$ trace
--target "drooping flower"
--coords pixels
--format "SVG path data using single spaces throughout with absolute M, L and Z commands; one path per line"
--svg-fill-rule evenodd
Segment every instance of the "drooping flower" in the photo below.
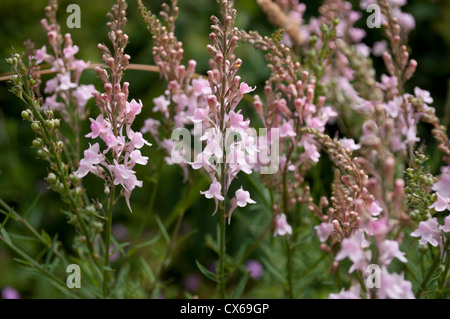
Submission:
M 235 194 L 237 202 L 237 205 L 240 207 L 244 207 L 248 204 L 246 203 L 253 204 L 257 202 L 253 200 L 250 197 L 250 193 L 247 191 L 243 190 L 242 185 L 241 188 L 237 190 Z
M 286 217 L 286 215 L 282 213 L 283 214 L 278 214 L 275 218 L 275 230 L 273 235 L 274 237 L 280 235 L 280 236 L 284 236 L 287 234 L 291 235 L 292 233 L 292 228 L 288 223 Z
M 210 186 L 210 188 L 206 191 L 200 191 L 201 194 L 205 195 L 206 198 L 210 199 L 214 198 L 221 201 L 225 199 L 224 198 L 221 193 L 222 186 L 217 180 L 213 180 L 213 181 Z

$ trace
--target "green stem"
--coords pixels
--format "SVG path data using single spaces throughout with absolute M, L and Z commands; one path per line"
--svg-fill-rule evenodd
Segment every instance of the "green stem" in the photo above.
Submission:
M 415 295 L 418 299 L 427 287 L 427 285 L 433 275 L 438 267 L 441 261 L 440 254 L 438 254 L 433 263 L 429 269 Z M 446 241 L 444 245 L 443 251 L 445 254 L 445 251 L 449 248 L 450 244 L 450 236 Z
M 442 291 L 443 291 L 446 285 L 447 281 L 447 276 L 450 266 L 450 257 L 448 256 L 447 255 L 447 260 L 446 265 L 444 271 L 441 275 L 440 284 L 440 291 L 437 297 L 437 299 L 440 299 L 442 295 Z
M 103 274 L 103 293 L 105 299 L 109 296 L 109 289 L 108 285 L 109 275 L 109 271 L 110 251 L 111 235 L 112 223 L 113 211 L 115 196 L 115 186 L 113 185 L 111 189 L 108 206 L 108 214 L 105 232 L 105 252 L 104 250 L 105 256 Z
M 287 295 L 289 299 L 293 299 L 293 288 L 292 267 L 292 250 L 290 244 L 288 235 L 287 234 L 285 240 L 287 259 L 286 267 L 287 275 Z

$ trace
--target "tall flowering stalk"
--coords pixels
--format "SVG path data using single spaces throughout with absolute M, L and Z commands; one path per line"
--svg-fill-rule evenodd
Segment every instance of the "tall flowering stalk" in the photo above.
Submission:
M 105 194 L 107 198 L 106 227 L 104 237 L 104 249 L 105 255 L 103 279 L 103 289 L 105 298 L 109 293 L 109 270 L 111 234 L 111 230 L 114 206 L 120 197 L 124 197 L 128 207 L 131 212 L 130 197 L 135 187 L 142 187 L 142 181 L 138 180 L 133 169 L 136 164 L 147 165 L 148 157 L 143 157 L 140 150 L 145 144 L 150 145 L 143 137 L 142 133 L 133 131 L 131 126 L 135 118 L 142 110 L 142 103 L 134 100 L 128 103 L 129 83 L 125 82 L 122 84 L 123 73 L 129 62 L 130 56 L 124 53 L 125 48 L 128 42 L 128 37 L 123 31 L 126 21 L 126 11 L 127 5 L 125 0 L 118 0 L 107 15 L 110 20 L 107 24 L 109 29 L 108 36 L 112 44 L 112 51 L 102 43 L 97 46 L 103 55 L 104 64 L 109 68 L 96 67 L 95 69 L 104 86 L 105 93 L 94 92 L 93 94 L 100 113 L 96 119 L 91 119 L 91 132 L 85 136 L 93 139 L 100 138 L 104 144 L 104 150 L 100 151 L 100 143 L 95 143 L 84 151 L 84 157 L 81 161 L 77 173 L 80 178 L 91 172 L 105 181 Z M 119 196 L 115 193 L 119 185 L 121 187 Z
M 45 32 L 52 52 L 48 52 L 45 45 L 40 49 L 34 51 L 34 44 L 27 42 L 26 63 L 22 62 L 23 56 L 16 53 L 7 61 L 11 66 L 13 74 L 11 91 L 23 101 L 27 108 L 22 113 L 22 118 L 31 122 L 31 127 L 36 134 L 32 144 L 37 151 L 38 157 L 48 162 L 50 171 L 46 179 L 50 188 L 61 195 L 62 200 L 68 205 L 68 213 L 69 223 L 74 225 L 77 229 L 78 235 L 75 240 L 87 247 L 88 259 L 93 265 L 98 264 L 97 255 L 93 242 L 99 229 L 90 229 L 88 225 L 99 221 L 94 217 L 96 209 L 83 194 L 83 188 L 79 178 L 76 173 L 78 160 L 79 135 L 79 120 L 87 115 L 86 105 L 90 97 L 90 93 L 93 89 L 92 85 L 79 85 L 80 78 L 83 71 L 89 63 L 74 58 L 79 48 L 73 44 L 70 34 L 62 36 L 60 28 L 56 20 L 56 13 L 58 8 L 57 1 L 50 0 L 49 5 L 45 8 L 47 19 L 40 20 Z M 56 76 L 45 82 L 44 93 L 39 89 L 42 81 L 39 71 L 43 61 L 50 64 Z M 65 122 L 74 134 L 74 142 L 59 131 L 61 127 Z M 82 256 L 86 251 L 78 250 Z M 51 95 L 44 98 L 45 93 Z
M 226 298 L 225 277 L 225 259 L 226 217 L 230 222 L 232 211 L 238 207 L 243 207 L 250 203 L 256 203 L 250 197 L 249 192 L 239 188 L 227 206 L 226 199 L 231 184 L 240 171 L 251 174 L 250 157 L 257 153 L 256 139 L 248 133 L 249 121 L 244 119 L 242 114 L 235 110 L 245 94 L 254 91 L 236 75 L 243 61 L 233 55 L 238 42 L 238 30 L 234 25 L 237 11 L 233 8 L 233 1 L 220 1 L 222 20 L 215 16 L 211 17 L 212 23 L 210 37 L 212 44 L 207 47 L 212 57 L 211 64 L 212 70 L 207 71 L 211 94 L 207 98 L 207 104 L 203 107 L 197 107 L 191 119 L 202 131 L 200 140 L 207 142 L 204 150 L 196 156 L 195 160 L 191 164 L 194 169 L 204 168 L 211 178 L 212 182 L 208 190 L 201 192 L 206 198 L 214 199 L 216 208 L 214 214 L 219 208 L 220 218 L 219 261 L 217 268 L 217 278 L 222 298 Z

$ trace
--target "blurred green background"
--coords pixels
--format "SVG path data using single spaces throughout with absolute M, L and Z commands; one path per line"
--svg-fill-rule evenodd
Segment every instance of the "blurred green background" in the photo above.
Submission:
M 34 135 L 27 122 L 22 121 L 20 115 L 23 105 L 9 90 L 7 82 L 0 82 L 0 198 L 24 215 L 33 203 L 32 210 L 27 213 L 36 228 L 45 228 L 50 235 L 57 233 L 68 247 L 74 232 L 61 213 L 63 205 L 57 195 L 47 189 L 43 179 L 47 174 L 46 163 L 38 159 L 31 145 Z M 410 89 L 417 85 L 431 92 L 437 112 L 448 125 L 450 117 L 450 102 L 445 109 L 450 75 L 450 0 L 411 0 L 404 10 L 413 14 L 416 20 L 416 29 L 410 34 L 411 57 L 420 62 L 415 76 L 408 84 Z M 178 250 L 175 259 L 164 278 L 173 280 L 164 297 L 183 297 L 184 280 L 192 274 L 199 274 L 195 263 L 197 259 L 204 264 L 211 264 L 217 257 L 208 247 L 207 234 L 215 235 L 218 218 L 210 216 L 214 203 L 205 199 L 198 192 L 192 195 L 192 203 L 182 228 L 185 233 L 190 229 L 198 229 Z M 99 41 L 108 44 L 105 14 L 115 1 L 109 0 L 86 1 L 61 0 L 58 16 L 63 32 L 70 32 L 74 41 L 80 48 L 77 58 L 99 63 L 101 58 L 96 46 Z M 11 55 L 11 47 L 22 52 L 24 40 L 31 39 L 39 49 L 47 41 L 40 24 L 47 0 L 1 0 L 0 5 L 0 73 L 9 72 L 5 59 Z M 179 0 L 180 12 L 176 35 L 184 43 L 185 61 L 192 58 L 198 61 L 197 73 L 204 74 L 208 68 L 209 55 L 205 47 L 209 42 L 209 15 L 217 13 L 216 0 Z M 47 298 L 61 296 L 49 284 L 25 272 L 14 260 L 11 252 L 0 245 L 0 287 L 13 286 L 26 298 Z M 270 212 L 261 204 L 237 212 L 228 231 L 230 255 L 237 254 L 257 237 L 270 221 Z M 274 285 L 278 273 L 276 269 L 269 269 L 276 259 L 283 269 L 283 257 L 275 256 L 281 244 L 269 235 L 261 246 L 250 257 L 259 260 L 265 266 L 266 276 L 259 283 L 256 279 L 251 283 L 247 297 L 263 296 L 275 299 L 283 296 L 283 287 Z M 135 123 L 135 129 L 139 129 L 152 112 L 152 99 L 163 93 L 166 83 L 159 80 L 158 74 L 129 70 L 124 79 L 130 83 L 130 97 L 143 100 L 144 110 Z M 138 13 L 136 1 L 129 0 L 128 23 L 125 31 L 131 39 L 126 51 L 132 56 L 131 63 L 153 64 L 151 37 Z M 176 203 L 186 192 L 187 186 L 182 184 L 182 171 L 176 167 L 165 165 L 163 170 L 153 215 L 159 215 L 163 221 L 168 219 Z M 150 172 L 152 167 L 139 169 L 140 176 L 146 176 L 143 189 L 136 189 L 132 196 L 132 215 L 121 202 L 114 216 L 115 223 L 125 224 L 131 237 L 148 213 L 146 209 L 152 187 Z M 240 74 L 245 82 L 257 87 L 257 93 L 261 93 L 268 72 L 262 55 L 248 46 L 240 46 L 237 52 L 244 62 Z M 238 0 L 235 5 L 238 12 L 237 26 L 243 29 L 258 31 L 265 36 L 275 31 L 254 0 Z M 299 240 L 298 264 L 299 272 L 307 270 L 321 255 L 319 249 L 305 249 L 320 245 L 315 236 L 311 236 L 316 220 L 310 220 L 308 211 L 304 209 L 299 213 L 304 217 L 302 224 L 304 237 Z M 299 297 L 326 297 L 330 291 L 337 291 L 332 282 L 326 282 L 326 271 L 331 261 L 327 260 L 321 266 L 310 271 L 298 286 Z M 71 2 L 81 6 L 81 29 L 68 29 L 65 23 L 68 14 L 65 9 Z M 99 180 L 90 176 L 85 179 L 90 197 L 101 196 L 102 185 Z M 157 264 L 158 254 L 164 247 L 163 241 L 151 250 L 142 252 L 152 267 Z M 162 159 L 154 144 L 145 151 L 154 166 Z M 381 30 L 369 30 L 365 43 L 371 45 L 382 38 Z M 318 1 L 305 1 L 307 8 L 306 18 L 317 15 Z M 99 83 L 94 71 L 88 70 L 83 73 L 81 83 Z M 147 8 L 159 13 L 162 0 L 143 0 Z M 242 177 L 241 181 L 259 203 L 262 199 L 248 180 Z M 209 297 L 208 291 L 212 286 L 204 279 L 197 293 L 201 297 Z M 151 217 L 143 237 L 151 237 L 157 226 Z M 375 58 L 379 77 L 384 71 L 382 61 Z M 252 116 L 252 106 L 243 103 L 244 114 Z M 94 114 L 98 114 L 92 99 L 88 104 Z M 199 177 L 201 188 L 206 189 L 206 179 Z M 321 166 L 329 171 L 326 162 L 316 168 L 320 177 Z M 33 252 L 35 247 L 22 242 L 28 251 Z M 12 222 L 7 228 L 15 229 Z

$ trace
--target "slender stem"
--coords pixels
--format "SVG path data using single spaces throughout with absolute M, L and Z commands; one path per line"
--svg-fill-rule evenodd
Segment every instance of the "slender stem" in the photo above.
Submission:
M 289 299 L 293 299 L 293 289 L 292 266 L 292 248 L 290 244 L 290 239 L 288 235 L 286 235 L 285 242 L 287 260 L 286 264 L 287 280 L 287 294 Z M 288 204 L 287 179 L 287 171 L 288 163 L 292 155 L 295 146 L 296 145 L 292 144 L 287 155 L 286 160 L 285 166 L 283 172 L 283 206 L 285 214 L 287 214 L 289 209 Z
M 416 293 L 416 298 L 420 297 L 421 295 L 427 287 L 427 285 L 433 275 L 438 267 L 441 261 L 441 257 L 439 253 L 438 256 L 435 258 L 433 263 L 429 269 Z M 445 251 L 449 248 L 450 244 L 450 236 L 446 241 L 444 245 L 443 251 L 445 254 Z
M 287 259 L 286 267 L 287 275 L 287 284 L 288 282 L 287 289 L 287 294 L 289 299 L 293 299 L 293 288 L 292 267 L 292 249 L 290 245 L 289 237 L 287 234 L 285 240 Z
M 110 250 L 111 236 L 112 222 L 113 212 L 115 197 L 115 186 L 113 185 L 111 189 L 108 206 L 108 214 L 105 232 L 105 257 L 103 273 L 103 292 L 104 298 L 107 298 L 109 294 L 108 279 L 109 281 L 109 272 Z
M 447 276 L 450 266 L 450 258 L 448 255 L 446 265 L 444 271 L 441 275 L 440 284 L 440 291 L 438 295 L 437 294 L 437 299 L 440 299 L 442 295 L 442 293 L 447 283 Z

